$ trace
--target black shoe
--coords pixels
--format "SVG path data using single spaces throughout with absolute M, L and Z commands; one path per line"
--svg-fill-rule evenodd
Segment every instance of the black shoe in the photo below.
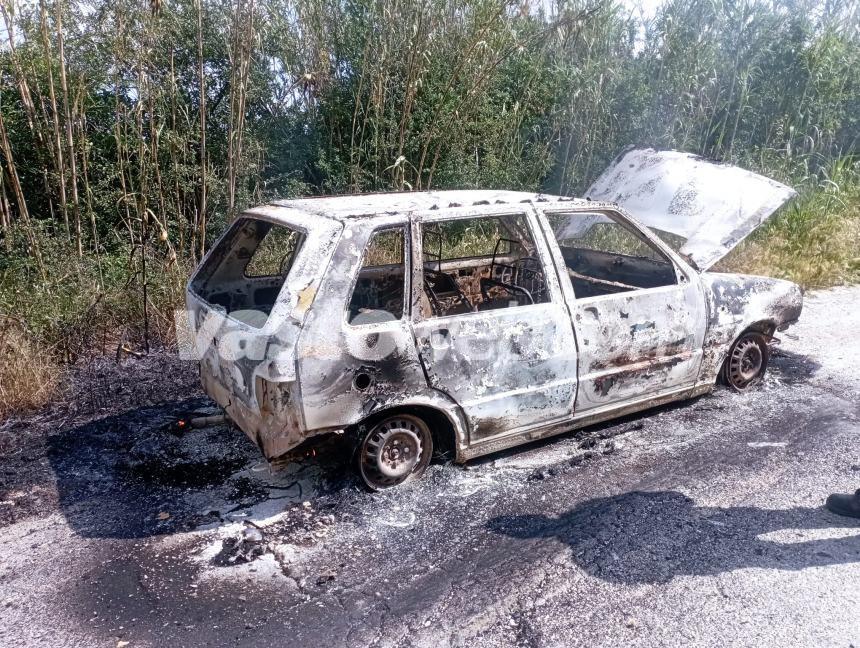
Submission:
M 827 499 L 825 505 L 830 511 L 839 515 L 851 517 L 860 518 L 860 488 L 853 495 L 849 494 L 831 494 Z

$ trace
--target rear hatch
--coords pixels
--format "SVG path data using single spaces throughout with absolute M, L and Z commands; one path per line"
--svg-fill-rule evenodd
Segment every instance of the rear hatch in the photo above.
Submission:
M 640 222 L 657 231 L 658 236 L 666 232 L 681 240 L 668 240 L 700 270 L 705 271 L 726 255 L 796 193 L 792 188 L 765 177 L 731 165 L 710 161 L 694 154 L 645 148 L 628 150 L 617 157 L 584 194 L 592 200 L 611 202 L 621 206 Z
M 301 327 L 343 227 L 338 221 L 281 207 L 260 207 L 246 212 L 232 224 L 206 256 L 190 280 L 187 292 L 187 309 L 194 356 L 200 360 L 202 382 L 208 394 L 226 408 L 241 403 L 244 414 L 260 414 L 260 383 L 286 383 L 296 380 L 295 350 Z

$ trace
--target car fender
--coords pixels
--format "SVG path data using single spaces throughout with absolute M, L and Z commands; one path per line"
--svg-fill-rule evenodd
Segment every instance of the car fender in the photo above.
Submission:
M 350 426 L 357 426 L 371 418 L 377 418 L 387 412 L 404 411 L 421 408 L 429 409 L 445 417 L 450 425 L 454 435 L 454 443 L 456 454 L 455 460 L 459 463 L 463 462 L 463 451 L 468 448 L 469 430 L 467 420 L 460 406 L 448 395 L 438 390 L 428 388 L 397 398 L 388 399 L 375 408 L 367 410 L 361 418 L 351 423 Z
M 699 383 L 714 383 L 732 344 L 744 331 L 753 329 L 769 335 L 790 325 L 799 319 L 802 308 L 802 293 L 799 286 L 788 281 L 756 276 L 718 273 L 702 273 L 700 277 L 705 291 L 708 310 L 708 323 L 703 349 L 703 360 L 699 375 Z

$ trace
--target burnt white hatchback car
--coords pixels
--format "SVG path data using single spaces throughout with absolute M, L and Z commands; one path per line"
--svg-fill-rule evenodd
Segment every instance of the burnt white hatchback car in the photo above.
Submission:
M 325 433 L 345 433 L 355 440 L 358 472 L 371 489 L 383 489 L 421 476 L 437 447 L 449 448 L 458 462 L 607 419 L 708 392 L 719 379 L 740 391 L 756 383 L 765 371 L 772 335 L 798 319 L 802 306 L 801 290 L 792 282 L 706 271 L 795 193 L 790 188 L 738 168 L 715 164 L 684 153 L 640 149 L 624 152 L 580 200 L 508 191 L 454 191 L 329 197 L 283 201 L 248 210 L 230 226 L 197 269 L 188 286 L 187 305 L 204 389 L 272 460 Z

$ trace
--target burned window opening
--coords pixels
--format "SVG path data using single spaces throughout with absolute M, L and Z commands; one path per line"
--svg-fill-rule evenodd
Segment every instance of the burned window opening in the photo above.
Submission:
M 207 258 L 191 285 L 191 289 L 208 303 L 222 308 L 233 318 L 256 328 L 261 328 L 267 320 L 304 242 L 305 234 L 297 228 L 250 218 L 241 218 L 235 222 L 227 234 Z
M 352 325 L 372 324 L 401 319 L 404 312 L 405 290 L 405 277 L 404 228 L 399 226 L 376 231 L 369 240 L 347 310 L 347 322 Z
M 262 277 L 279 277 L 285 279 L 294 261 L 301 237 L 301 233 L 286 226 L 277 226 L 273 225 L 263 236 L 245 268 L 245 276 L 249 278 Z
M 543 264 L 538 258 L 534 240 L 523 215 L 477 217 L 436 222 L 422 228 L 423 264 L 423 289 L 420 314 L 425 318 L 448 316 L 480 311 L 544 303 L 549 299 Z
M 578 298 L 584 298 L 678 284 L 674 265 L 661 250 L 635 230 L 605 213 L 572 212 L 551 214 L 550 219 L 567 268 L 567 273 Z

